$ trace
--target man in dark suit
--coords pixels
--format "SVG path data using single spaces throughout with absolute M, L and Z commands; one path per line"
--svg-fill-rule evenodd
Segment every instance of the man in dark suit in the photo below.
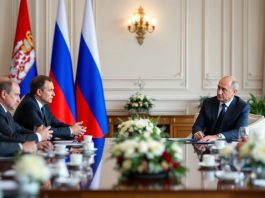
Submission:
M 35 132 L 31 130 L 26 129 L 15 122 L 9 111 L 15 110 L 16 107 L 20 101 L 20 88 L 18 84 L 16 82 L 9 79 L 0 79 L 0 141 L 3 142 L 18 142 L 23 143 L 27 141 L 34 141 L 37 143 L 41 141 L 49 140 L 52 136 L 52 132 L 49 127 L 45 128 L 41 125 Z
M 26 142 L 22 144 L 21 143 L 7 142 L 0 142 L 0 156 L 13 156 L 21 152 L 29 153 L 33 153 L 37 151 L 37 146 L 35 142 Z
M 214 141 L 218 139 L 225 139 L 227 140 L 238 139 L 238 131 L 241 126 L 247 126 L 248 124 L 249 105 L 244 101 L 234 94 L 238 92 L 239 85 L 235 78 L 231 76 L 226 76 L 220 80 L 218 85 L 217 92 L 217 96 L 207 99 L 204 101 L 198 117 L 197 118 L 192 128 L 193 137 L 198 140 L 203 141 Z
M 83 135 L 86 130 L 86 127 L 82 126 L 82 122 L 78 122 L 71 126 L 61 122 L 54 117 L 50 111 L 48 104 L 52 102 L 53 98 L 55 95 L 54 90 L 54 86 L 51 79 L 48 76 L 40 75 L 32 80 L 30 87 L 30 94 L 26 95 L 22 100 L 15 112 L 14 117 L 15 121 L 26 128 L 31 130 L 42 125 L 47 126 L 51 126 L 53 131 L 53 137 L 57 137 L 65 139 L 71 138 L 79 135 Z

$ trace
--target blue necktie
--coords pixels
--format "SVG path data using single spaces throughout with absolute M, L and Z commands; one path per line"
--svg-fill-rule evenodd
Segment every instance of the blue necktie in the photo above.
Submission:
M 225 113 L 226 104 L 223 103 L 222 105 L 222 109 L 221 112 L 220 112 L 216 122 L 215 129 L 214 127 L 214 132 L 220 132 L 220 127 L 224 117 Z

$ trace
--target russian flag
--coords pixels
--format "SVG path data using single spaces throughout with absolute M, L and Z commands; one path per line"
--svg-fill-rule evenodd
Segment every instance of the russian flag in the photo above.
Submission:
M 36 56 L 33 42 L 33 38 L 31 30 L 29 17 L 28 12 L 27 0 L 21 0 L 20 3 L 18 18 L 16 30 L 16 34 L 14 42 L 14 46 L 13 51 L 10 71 L 9 78 L 13 79 L 20 84 L 20 91 L 21 91 L 20 95 L 23 96 L 28 93 L 29 93 L 30 89 L 30 83 L 33 78 L 37 76 L 36 60 Z
M 55 96 L 52 103 L 50 104 L 50 108 L 54 116 L 59 120 L 65 123 L 70 124 L 74 124 L 76 119 L 76 111 L 74 89 L 74 84 L 72 66 L 72 62 L 70 53 L 70 49 L 68 31 L 68 27 L 66 19 L 67 19 L 66 14 L 64 2 L 63 0 L 59 0 L 57 15 L 57 20 L 56 20 L 54 37 L 52 53 L 51 65 L 50 76 L 54 84 L 54 88 Z
M 108 130 L 108 126 L 106 112 L 104 95 L 101 74 L 96 36 L 94 21 L 91 2 L 92 1 L 88 0 L 86 2 L 81 36 L 76 79 L 75 90 L 76 94 L 76 98 L 77 116 L 78 120 L 83 121 L 83 123 L 87 128 L 86 134 L 92 135 L 94 139 L 103 137 L 107 134 Z

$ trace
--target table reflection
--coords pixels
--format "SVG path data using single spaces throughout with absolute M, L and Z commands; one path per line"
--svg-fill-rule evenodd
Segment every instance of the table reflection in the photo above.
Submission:
M 202 159 L 203 154 L 207 153 L 216 156 L 216 160 L 219 160 L 217 152 L 211 152 L 211 145 L 201 145 L 183 144 L 183 152 L 184 156 L 183 163 L 188 169 L 187 175 L 182 177 L 180 180 L 164 179 L 136 179 L 129 178 L 125 180 L 121 177 L 120 173 L 114 170 L 115 163 L 115 159 L 109 159 L 110 155 L 111 147 L 114 143 L 113 139 L 109 139 L 100 139 L 94 140 L 95 147 L 99 150 L 95 150 L 94 163 L 91 164 L 84 154 L 83 157 L 83 165 L 79 168 L 66 166 L 69 173 L 68 181 L 60 180 L 55 176 L 47 183 L 42 187 L 42 193 L 49 192 L 55 190 L 74 190 L 82 191 L 98 190 L 96 191 L 112 190 L 126 191 L 133 190 L 145 190 L 158 191 L 162 190 L 185 191 L 193 191 L 200 190 L 198 191 L 235 190 L 240 190 L 249 188 L 249 183 L 250 173 L 244 173 L 243 179 L 238 182 L 217 178 L 217 171 L 226 171 L 221 169 L 220 165 L 212 167 L 200 167 L 199 163 Z M 11 159 L 10 161 L 0 161 L 1 166 L 2 178 L 4 180 L 3 171 L 7 170 L 7 166 L 11 169 L 13 162 Z M 50 166 L 54 166 L 60 159 L 56 159 L 56 157 L 48 157 L 47 162 Z M 78 148 L 71 148 L 69 153 L 82 153 L 82 149 Z M 79 182 L 75 182 L 74 178 L 80 178 Z

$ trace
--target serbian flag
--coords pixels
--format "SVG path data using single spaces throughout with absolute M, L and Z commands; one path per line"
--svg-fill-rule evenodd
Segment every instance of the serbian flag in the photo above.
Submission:
M 29 17 L 28 12 L 27 0 L 21 0 L 20 5 L 17 24 L 16 33 L 13 50 L 11 65 L 9 76 L 9 78 L 13 79 L 20 84 L 21 94 L 19 95 L 23 96 L 28 93 L 29 93 L 30 89 L 30 83 L 33 78 L 37 76 L 36 60 L 36 56 L 33 42 L 33 38 L 31 30 Z
M 94 21 L 91 2 L 92 1 L 88 0 L 86 2 L 81 36 L 79 53 L 77 71 L 75 89 L 76 95 L 77 117 L 79 121 L 83 121 L 83 123 L 87 128 L 86 134 L 92 135 L 94 139 L 97 138 L 104 137 L 108 131 L 108 127 L 103 88 L 101 74 L 96 36 Z
M 50 104 L 50 108 L 54 116 L 59 120 L 65 123 L 70 124 L 75 123 L 76 117 L 76 112 L 74 90 L 74 84 L 72 66 L 72 62 L 70 52 L 69 38 L 68 33 L 68 29 L 66 13 L 65 9 L 64 0 L 59 0 L 57 15 L 57 20 L 56 20 L 54 37 L 53 44 L 50 75 L 54 85 L 55 96 L 52 103 Z

